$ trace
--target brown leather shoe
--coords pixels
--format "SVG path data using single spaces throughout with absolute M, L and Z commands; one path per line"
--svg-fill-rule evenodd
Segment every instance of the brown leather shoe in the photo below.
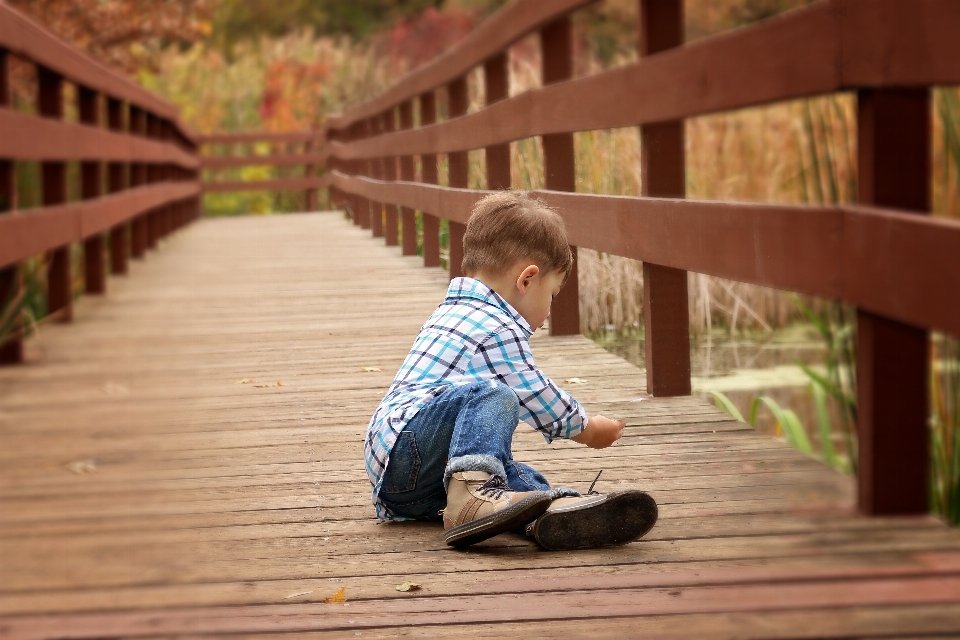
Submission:
M 565 497 L 554 500 L 546 512 L 528 527 L 528 535 L 532 535 L 540 545 L 549 550 L 565 550 L 622 545 L 640 538 L 651 530 L 658 518 L 658 508 L 653 498 L 641 491 L 628 490 L 606 494 L 593 493 L 582 497 Z
M 457 547 L 464 547 L 514 529 L 533 520 L 545 512 L 551 503 L 551 493 L 546 491 L 516 492 L 510 490 L 503 477 L 480 471 L 455 472 L 450 479 L 447 494 L 447 505 L 443 512 L 446 544 Z

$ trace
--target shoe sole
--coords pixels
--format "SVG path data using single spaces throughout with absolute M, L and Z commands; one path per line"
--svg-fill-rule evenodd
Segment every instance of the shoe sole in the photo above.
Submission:
M 585 506 L 573 506 L 547 512 L 534 523 L 533 534 L 538 543 L 546 549 L 555 551 L 622 545 L 637 540 L 649 532 L 657 521 L 658 509 L 655 500 L 647 494 L 639 491 L 627 491 L 609 494 L 603 502 Z
M 445 534 L 445 544 L 455 547 L 465 547 L 515 529 L 540 517 L 548 508 L 552 501 L 551 494 L 547 492 L 539 492 L 522 499 L 516 503 L 488 516 L 451 528 Z

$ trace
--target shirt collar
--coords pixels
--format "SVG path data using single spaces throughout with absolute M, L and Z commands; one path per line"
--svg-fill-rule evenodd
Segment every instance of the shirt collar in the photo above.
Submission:
M 511 317 L 529 339 L 533 333 L 528 322 L 501 296 L 481 281 L 473 278 L 459 277 L 450 281 L 446 298 L 447 301 L 455 301 L 459 299 L 474 299 L 497 307 Z

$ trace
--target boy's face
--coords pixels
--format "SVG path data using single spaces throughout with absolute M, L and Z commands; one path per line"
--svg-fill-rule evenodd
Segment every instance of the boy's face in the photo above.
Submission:
M 535 265 L 529 265 L 519 275 L 517 279 L 517 296 L 510 302 L 526 321 L 534 331 L 543 325 L 550 313 L 552 300 L 559 292 L 565 280 L 565 274 L 556 271 L 550 272 L 543 272 Z

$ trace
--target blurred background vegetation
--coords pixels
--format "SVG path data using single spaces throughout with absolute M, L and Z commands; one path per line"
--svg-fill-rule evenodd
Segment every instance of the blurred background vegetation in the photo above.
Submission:
M 180 106 L 182 119 L 199 132 L 320 129 L 326 117 L 372 97 L 408 71 L 447 50 L 506 1 L 497 0 L 7 0 L 61 36 Z M 856 469 L 855 315 L 841 304 L 690 273 L 690 312 L 695 390 L 710 394 L 729 412 L 848 473 Z M 695 118 L 686 122 L 687 191 L 690 198 L 817 204 L 851 203 L 856 200 L 856 97 L 839 94 Z M 609 348 L 643 367 L 641 263 L 615 256 L 579 250 L 582 330 Z M 931 342 L 932 506 L 954 522 L 960 521 L 960 342 L 937 334 Z M 602 0 L 575 14 L 575 75 L 589 75 L 636 61 L 637 0 Z M 577 191 L 629 195 L 640 194 L 640 139 L 636 128 L 576 133 Z M 960 218 L 960 91 L 940 87 L 933 92 L 933 215 Z M 686 0 L 686 40 L 690 42 L 803 7 L 813 0 Z M 304 193 L 239 192 L 206 195 L 206 215 L 266 214 L 304 209 Z M 512 183 L 521 189 L 542 187 L 542 155 L 538 138 L 513 142 Z M 518 42 L 510 51 L 512 95 L 540 86 L 537 38 Z M 38 257 L 25 265 L 26 293 L 16 303 L 32 328 L 45 314 L 45 261 Z M 14 108 L 33 111 L 37 83 L 32 67 L 13 60 L 11 70 Z M 39 173 L 34 163 L 17 163 L 19 209 L 39 205 Z M 251 166 L 215 172 L 216 179 L 262 179 L 297 176 L 301 168 Z M 482 151 L 470 152 L 470 186 L 485 188 Z M 481 69 L 468 76 L 472 111 L 483 105 Z M 264 154 L 279 150 L 263 143 L 251 151 Z M 212 153 L 234 153 L 234 149 L 214 146 Z M 0 313 L 0 332 L 12 315 Z M 440 157 L 441 184 L 445 181 L 445 161 Z M 440 115 L 445 113 L 444 97 L 440 91 Z

